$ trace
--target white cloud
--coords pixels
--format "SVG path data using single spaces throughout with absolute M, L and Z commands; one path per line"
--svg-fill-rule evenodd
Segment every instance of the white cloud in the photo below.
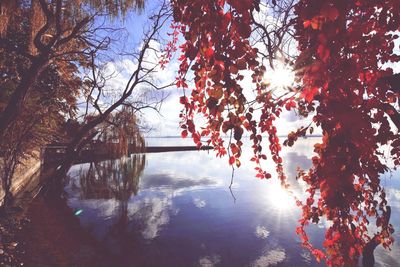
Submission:
M 400 208 L 400 189 L 391 188 L 387 188 L 386 190 L 387 194 L 388 204 L 396 208 Z

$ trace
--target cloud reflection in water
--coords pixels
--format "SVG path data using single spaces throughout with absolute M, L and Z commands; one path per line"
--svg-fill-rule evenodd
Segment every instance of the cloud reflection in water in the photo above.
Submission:
M 283 262 L 286 258 L 286 254 L 284 249 L 275 249 L 268 251 L 266 254 L 261 256 L 257 259 L 251 264 L 251 267 L 264 267 L 277 265 L 279 263 Z
M 301 248 L 295 233 L 299 212 L 291 195 L 281 188 L 279 182 L 273 179 L 267 180 L 259 180 L 254 177 L 254 165 L 244 160 L 250 156 L 244 148 L 242 167 L 235 171 L 234 190 L 237 201 L 233 201 L 228 188 L 231 176 L 231 171 L 226 158 L 216 158 L 212 153 L 202 152 L 186 152 L 147 154 L 145 168 L 140 172 L 141 161 L 138 167 L 125 169 L 141 173 L 135 178 L 103 175 L 97 180 L 92 178 L 83 183 L 80 177 L 72 178 L 66 188 L 69 207 L 85 210 L 79 217 L 81 224 L 101 240 L 106 240 L 110 247 L 127 240 L 125 250 L 130 251 L 134 243 L 137 251 L 136 257 L 146 257 L 146 252 L 150 255 L 144 262 L 151 261 L 151 255 L 157 255 L 163 263 L 167 262 L 175 266 L 270 266 L 284 264 L 290 266 L 295 263 L 299 266 L 316 266 L 315 260 Z M 283 155 L 291 191 L 297 196 L 301 196 L 305 188 L 305 184 L 295 179 L 297 166 L 306 169 L 310 166 L 311 150 L 313 141 L 307 140 L 296 147 L 287 150 Z M 319 241 L 328 222 L 322 220 L 318 226 L 311 228 L 311 235 Z M 387 191 L 393 207 L 399 202 L 397 187 Z M 377 258 L 377 262 L 395 262 L 393 256 L 400 256 L 393 252 Z M 88 164 L 80 166 L 85 170 L 89 168 Z M 393 215 L 395 221 L 397 216 L 394 210 Z M 147 264 L 142 266 L 163 266 Z M 85 186 L 93 186 L 93 188 L 82 188 Z

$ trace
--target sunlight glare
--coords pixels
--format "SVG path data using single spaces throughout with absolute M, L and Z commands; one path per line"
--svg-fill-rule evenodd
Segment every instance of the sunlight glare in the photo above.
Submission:
M 278 64 L 277 64 L 273 70 L 267 70 L 265 75 L 264 76 L 264 82 L 268 84 L 273 88 L 277 88 L 282 89 L 289 87 L 291 87 L 294 83 L 295 78 L 295 74 L 293 70 L 292 70 L 290 66 L 280 63 Z
M 294 196 L 293 196 L 284 188 L 280 185 L 280 184 L 276 183 L 272 184 L 270 189 L 268 193 L 269 195 L 270 202 L 273 206 L 279 210 L 286 211 L 295 208 L 296 204 Z

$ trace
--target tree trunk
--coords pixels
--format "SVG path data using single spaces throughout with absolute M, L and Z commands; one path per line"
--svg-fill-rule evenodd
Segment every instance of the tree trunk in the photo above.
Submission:
M 376 235 L 366 244 L 362 252 L 363 257 L 362 258 L 362 266 L 365 267 L 374 267 L 375 264 L 374 251 L 379 244 L 380 244 L 379 238 L 380 237 Z M 387 211 L 383 224 L 386 227 L 388 227 L 389 222 L 391 214 L 391 207 L 387 205 Z
M 13 196 L 10 190 L 10 186 L 9 185 L 6 189 L 5 187 L 5 194 L 3 204 L 4 207 L 6 208 L 11 206 L 13 202 Z
M 89 137 L 91 136 L 87 137 L 90 131 L 94 129 L 98 125 L 101 123 L 117 108 L 130 96 L 130 93 L 124 95 L 117 101 L 101 114 L 96 117 L 88 122 L 82 127 L 78 131 L 78 132 L 70 142 L 67 146 L 66 150 L 66 154 L 64 159 L 59 168 L 59 172 L 66 173 L 73 163 L 75 158 L 86 143 L 90 141 L 89 139 L 93 138 L 95 136 Z
M 24 74 L 21 81 L 11 96 L 4 111 L 0 115 L 0 136 L 2 136 L 5 131 L 11 123 L 15 120 L 18 115 L 23 104 L 26 96 L 28 92 L 33 86 L 36 82 L 43 68 L 48 62 L 47 55 L 42 55 L 34 58 L 30 67 Z
M 6 154 L 4 160 L 4 165 L 3 174 L 2 172 L 3 177 L 1 177 L 2 187 L 5 193 L 3 201 L 3 207 L 7 208 L 8 207 L 12 204 L 13 200 L 13 196 L 11 192 L 11 186 L 12 178 L 15 168 L 15 160 L 14 163 L 12 158 L 10 161 L 6 160 L 6 159 L 9 155 Z

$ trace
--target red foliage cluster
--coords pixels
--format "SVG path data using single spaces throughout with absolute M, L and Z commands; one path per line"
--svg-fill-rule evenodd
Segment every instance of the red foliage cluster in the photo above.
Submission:
M 302 114 L 314 114 L 313 121 L 323 132 L 323 143 L 315 145 L 316 156 L 312 160 L 314 166 L 307 172 L 301 171 L 300 176 L 308 185 L 306 203 L 298 202 L 303 212 L 297 232 L 302 239 L 303 245 L 310 249 L 317 259 L 324 259 L 328 265 L 337 266 L 341 265 L 350 266 L 355 265 L 363 248 L 371 238 L 377 239 L 386 247 L 392 243 L 392 226 L 388 223 L 385 193 L 380 184 L 379 176 L 387 170 L 380 151 L 383 145 L 391 146 L 391 150 L 396 166 L 399 162 L 400 135 L 392 129 L 390 120 L 400 129 L 399 115 L 392 105 L 399 100 L 399 93 L 381 82 L 382 78 L 393 74 L 391 69 L 382 69 L 382 64 L 389 62 L 398 62 L 400 58 L 393 54 L 394 40 L 398 37 L 392 32 L 400 30 L 400 6 L 397 0 L 360 0 L 356 1 L 338 0 L 300 0 L 295 7 L 295 26 L 301 61 L 296 63 L 302 88 L 296 98 L 288 97 L 275 98 L 262 78 L 266 69 L 258 60 L 258 50 L 250 45 L 250 37 L 252 33 L 251 13 L 259 10 L 259 0 L 197 0 L 172 0 L 173 16 L 185 40 L 181 47 L 180 68 L 176 83 L 191 95 L 184 95 L 179 101 L 185 106 L 181 116 L 182 137 L 191 136 L 196 144 L 200 147 L 202 138 L 215 147 L 218 157 L 230 153 L 229 163 L 240 166 L 240 161 L 243 132 L 248 131 L 253 144 L 254 155 L 251 160 L 256 163 L 257 178 L 270 178 L 271 174 L 263 171 L 260 162 L 265 159 L 263 133 L 268 135 L 268 147 L 283 185 L 286 179 L 282 169 L 281 147 L 274 122 L 284 107 L 288 110 L 296 109 Z M 310 222 L 317 223 L 323 217 L 333 222 L 326 232 L 324 245 L 325 253 L 312 247 L 304 229 Z M 240 81 L 244 78 L 242 70 L 251 70 L 256 101 L 261 111 L 255 113 L 244 93 Z M 285 144 L 290 145 L 312 127 L 307 127 L 290 134 Z M 207 125 L 199 130 L 195 125 L 195 117 L 199 113 L 207 119 Z M 376 218 L 377 232 L 371 237 L 367 230 L 370 218 Z M 190 71 L 194 76 L 194 88 L 189 89 L 185 77 Z M 221 134 L 230 132 L 235 141 L 225 145 Z
M 348 266 L 357 265 L 358 257 L 366 243 L 371 239 L 366 228 L 370 218 L 376 218 L 377 234 L 385 247 L 394 242 L 390 235 L 393 230 L 389 224 L 384 223 L 387 211 L 384 191 L 380 185 L 379 175 L 387 171 L 387 167 L 382 161 L 381 147 L 399 139 L 399 135 L 390 128 L 389 120 L 392 103 L 400 97 L 384 83 L 378 83 L 379 79 L 393 74 L 391 69 L 382 69 L 382 64 L 390 61 L 397 62 L 400 58 L 393 54 L 394 40 L 399 37 L 391 33 L 400 29 L 400 6 L 397 1 L 378 1 L 364 0 L 354 1 L 332 0 L 328 1 L 310 0 L 302 0 L 296 5 L 297 24 L 296 28 L 300 51 L 310 56 L 313 60 L 302 68 L 303 96 L 309 103 L 313 98 L 316 106 L 314 120 L 323 130 L 323 142 L 314 146 L 317 154 L 313 159 L 313 167 L 306 173 L 302 173 L 302 179 L 308 183 L 308 200 L 302 205 L 303 214 L 298 231 L 305 245 L 310 247 L 304 229 L 308 222 L 317 222 L 321 216 L 325 217 L 333 223 L 327 230 L 324 245 L 327 253 L 326 261 L 329 265 L 338 266 L 344 263 Z M 393 157 L 398 158 L 400 154 L 393 145 Z M 314 250 L 316 257 L 322 254 Z
M 165 53 L 163 53 L 159 62 L 162 70 L 163 69 L 164 69 L 167 63 L 171 60 L 172 56 L 176 51 L 176 45 L 178 41 L 178 37 L 180 32 L 180 26 L 173 23 L 170 27 L 173 30 L 172 33 L 168 33 L 168 35 L 172 36 L 172 40 L 167 44 L 165 49 L 163 52 Z

